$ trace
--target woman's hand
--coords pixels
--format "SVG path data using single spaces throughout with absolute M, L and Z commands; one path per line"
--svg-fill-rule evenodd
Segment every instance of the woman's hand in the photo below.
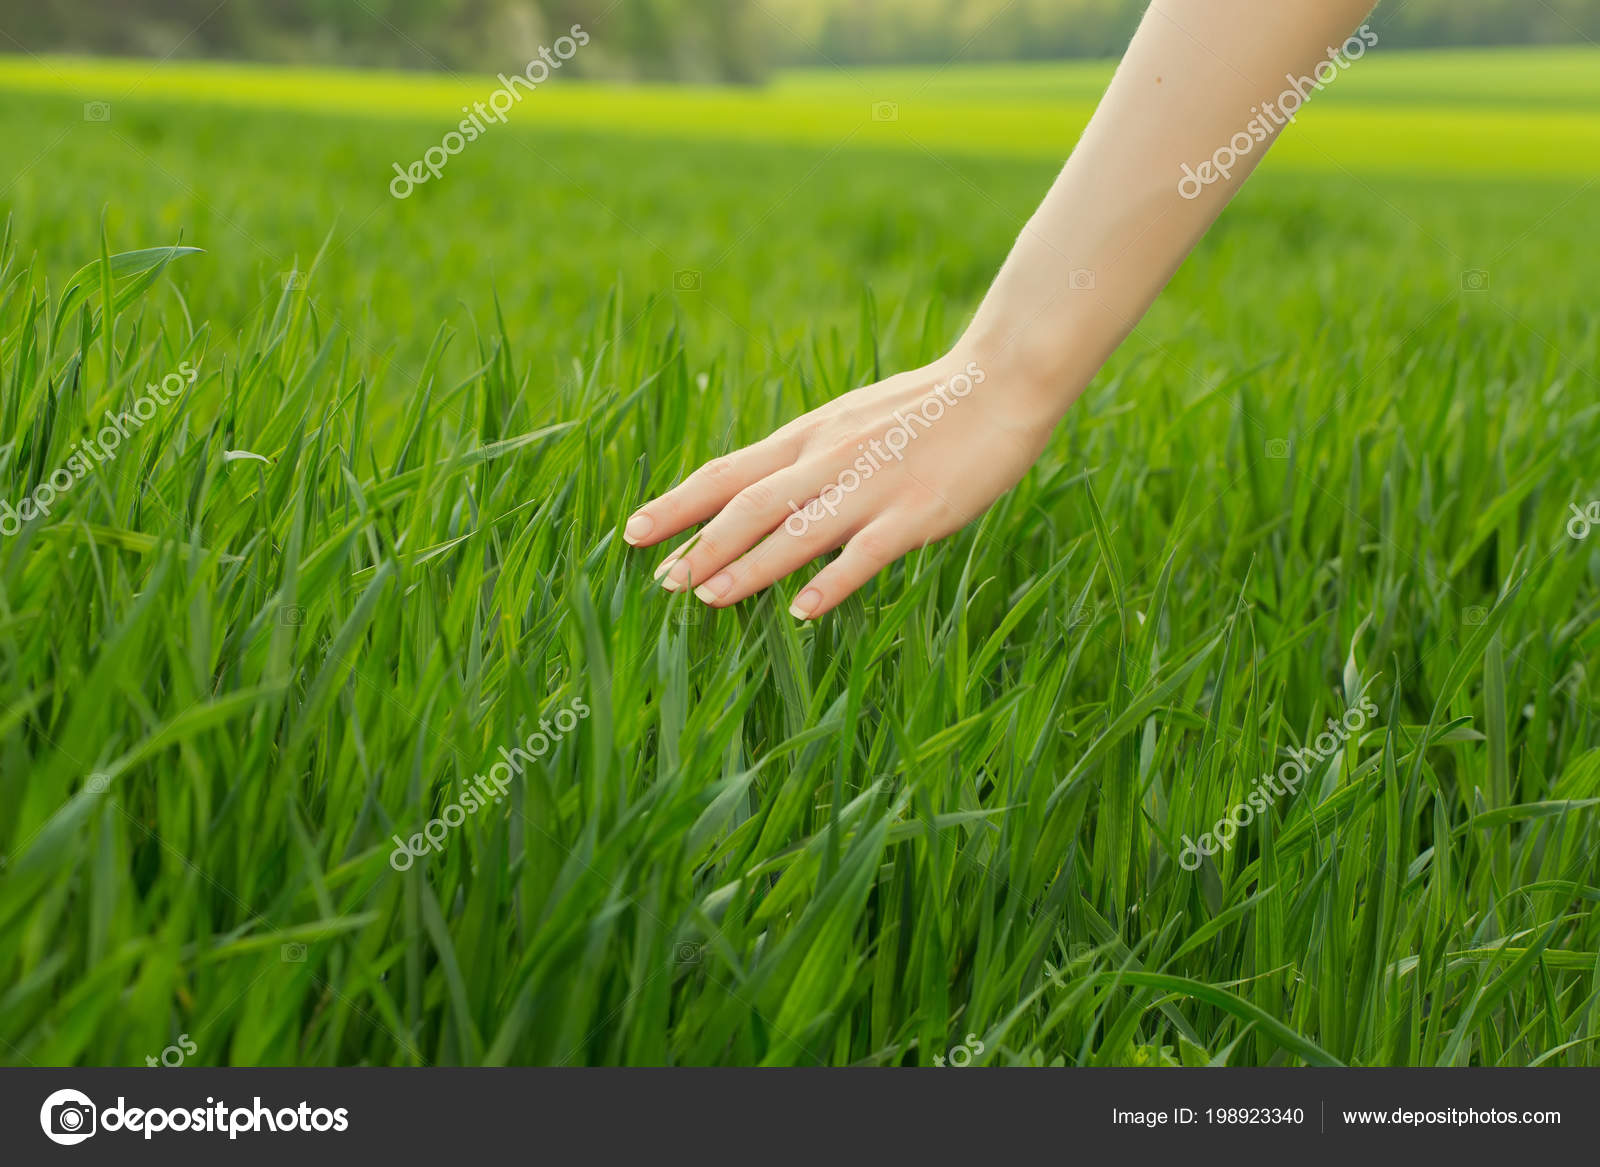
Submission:
M 641 507 L 627 522 L 624 537 L 632 546 L 653 546 L 702 521 L 707 525 L 666 557 L 655 577 L 669 592 L 692 586 L 697 597 L 713 607 L 732 605 L 841 545 L 844 550 L 800 591 L 788 610 L 800 620 L 825 614 L 899 556 L 962 528 L 1017 482 L 1042 451 L 1059 415 L 1013 381 L 957 352 L 932 364 L 852 391 L 787 424 L 767 439 L 701 466 L 674 489 Z
M 656 576 L 669 591 L 688 587 L 713 607 L 731 605 L 842 544 L 844 551 L 801 590 L 789 610 L 803 620 L 828 611 L 894 559 L 963 526 L 1018 481 L 1043 448 L 1055 423 L 1131 329 L 1274 140 L 1286 119 L 1264 111 L 1262 79 L 1287 76 L 1301 95 L 1349 66 L 1347 34 L 1373 0 L 1283 0 L 1265 7 L 1250 0 L 1152 0 L 1101 102 L 1051 189 L 1024 228 L 953 354 L 926 367 L 854 391 L 790 423 L 760 443 L 709 463 L 629 518 L 623 537 L 636 546 L 650 546 L 709 519 L 696 538 L 674 550 Z M 1206 159 L 1221 181 L 1194 179 L 1189 163 Z
M 898 556 L 959 529 L 1018 481 L 1042 450 L 1055 423 L 1128 333 L 1274 140 L 1285 119 L 1262 113 L 1263 79 L 1289 75 L 1300 93 L 1350 65 L 1337 48 L 1373 0 L 1282 0 L 1268 7 L 1249 0 L 1152 0 L 1110 86 L 1050 191 L 1023 230 L 953 353 L 930 365 L 854 391 L 790 423 L 762 442 L 704 465 L 678 486 L 630 516 L 623 537 L 636 546 L 651 546 L 709 519 L 698 535 L 669 554 L 656 576 L 669 591 L 689 587 L 712 607 L 735 603 L 838 546 L 845 550 L 802 589 L 789 610 L 803 620 L 827 612 Z M 1188 163 L 1206 159 L 1223 181 L 1194 180 Z

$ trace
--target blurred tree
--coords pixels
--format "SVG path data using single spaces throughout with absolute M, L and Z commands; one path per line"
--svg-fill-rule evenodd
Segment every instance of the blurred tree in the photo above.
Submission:
M 703 80 L 754 81 L 762 75 L 760 48 L 751 20 L 752 0 L 229 0 L 117 0 L 51 0 L 43 5 L 18 5 L 0 16 L 0 50 L 146 56 L 209 57 L 458 70 L 497 70 L 523 64 L 577 22 L 592 33 L 591 45 L 568 66 L 576 73 Z
M 235 58 L 431 69 L 494 71 L 523 63 L 577 22 L 591 32 L 592 42 L 569 66 L 575 74 L 700 81 L 758 82 L 771 62 L 815 64 L 1116 56 L 1127 41 L 1146 0 L 226 0 L 49 0 L 42 4 L 12 4 L 0 17 L 0 49 L 12 51 Z M 1600 0 L 1407 0 L 1378 7 L 1371 22 L 1389 47 L 1600 41 Z

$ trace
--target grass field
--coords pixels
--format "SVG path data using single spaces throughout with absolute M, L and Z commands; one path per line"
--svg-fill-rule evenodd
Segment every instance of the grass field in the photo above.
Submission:
M 631 90 L 552 83 L 403 202 L 385 187 L 495 82 L 64 60 L 0 61 L 1 207 L 10 217 L 0 271 L 0 502 L 27 497 L 116 413 L 177 373 L 142 425 L 0 546 L 0 1062 L 140 1065 L 185 1037 L 198 1064 L 1597 1064 L 1600 1050 L 1600 538 L 1569 535 L 1570 507 L 1600 498 L 1600 351 L 1591 262 L 1600 221 L 1600 51 L 1372 55 L 1307 111 L 1062 426 L 1041 464 L 979 524 L 908 559 L 814 627 L 785 615 L 793 584 L 716 615 L 661 592 L 618 533 L 632 507 L 705 460 L 846 389 L 948 346 L 1091 110 L 1106 64 L 784 75 L 767 91 Z M 1336 718 L 1364 707 L 1363 727 L 1192 872 L 1181 852 Z M 402 872 L 390 852 L 462 798 L 546 718 L 543 756 Z M 179 244 L 205 251 L 101 262 L 102 255 Z

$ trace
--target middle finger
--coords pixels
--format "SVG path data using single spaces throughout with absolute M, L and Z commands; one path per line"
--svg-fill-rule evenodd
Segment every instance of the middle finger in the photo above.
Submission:
M 785 521 L 792 521 L 828 477 L 825 469 L 810 462 L 792 466 L 753 483 L 737 493 L 691 542 L 676 550 L 658 575 L 662 586 L 671 592 L 704 583 Z

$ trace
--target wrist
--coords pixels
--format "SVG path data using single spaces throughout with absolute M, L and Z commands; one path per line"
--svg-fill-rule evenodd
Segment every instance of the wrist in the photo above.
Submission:
M 1070 367 L 1070 363 L 1057 354 L 1039 351 L 1022 337 L 996 337 L 976 328 L 969 330 L 941 361 L 932 366 L 937 370 L 963 370 L 978 386 L 974 396 L 981 395 L 996 413 L 1009 418 L 1013 427 L 1037 430 L 1048 436 L 1089 380 Z

